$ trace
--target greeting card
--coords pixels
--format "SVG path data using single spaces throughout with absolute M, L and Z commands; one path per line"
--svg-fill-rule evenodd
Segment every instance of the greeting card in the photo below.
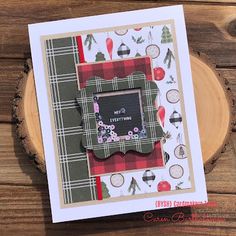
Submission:
M 160 201 L 169 201 L 174 203 L 168 207 L 175 207 L 174 202 L 202 203 L 207 201 L 206 191 L 199 138 L 186 32 L 182 5 L 89 17 L 29 25 L 29 31 L 34 71 L 46 162 L 53 221 L 56 222 L 164 208 L 155 202 Z

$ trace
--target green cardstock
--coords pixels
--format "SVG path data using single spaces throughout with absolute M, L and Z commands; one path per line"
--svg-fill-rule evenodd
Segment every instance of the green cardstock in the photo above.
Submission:
M 154 105 L 154 102 L 158 92 L 158 88 L 155 82 L 146 80 L 145 74 L 139 72 L 135 72 L 125 78 L 114 78 L 111 80 L 105 80 L 99 77 L 94 77 L 87 81 L 86 87 L 77 93 L 77 101 L 81 107 L 82 113 L 83 126 L 82 145 L 87 149 L 93 151 L 97 158 L 104 159 L 117 152 L 125 153 L 131 150 L 141 153 L 150 153 L 154 147 L 154 143 L 160 140 L 164 135 L 162 128 L 157 120 L 157 110 Z M 113 131 L 115 125 L 103 125 L 103 121 L 99 121 L 98 114 L 95 112 L 94 103 L 97 98 L 105 93 L 112 94 L 109 96 L 114 96 L 118 91 L 120 95 L 127 93 L 129 96 L 129 91 L 133 93 L 140 90 L 140 104 L 141 108 L 140 110 L 143 121 L 143 129 L 137 134 L 133 135 L 131 130 L 128 135 L 122 136 L 121 138 Z M 107 135 L 109 141 L 101 141 L 101 128 L 105 127 L 109 132 Z M 125 113 L 125 109 L 123 107 L 120 113 Z M 119 113 L 120 111 L 114 111 L 115 114 Z M 98 124 L 102 125 L 99 128 Z M 116 120 L 120 120 L 120 118 Z

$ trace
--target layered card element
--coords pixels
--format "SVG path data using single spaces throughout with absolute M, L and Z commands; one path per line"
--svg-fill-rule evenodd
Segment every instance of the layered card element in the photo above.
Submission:
M 83 125 L 84 132 L 82 140 L 82 143 L 85 148 L 94 152 L 96 157 L 103 159 L 109 157 L 117 152 L 125 153 L 132 150 L 141 153 L 149 153 L 153 150 L 155 142 L 159 141 L 163 136 L 163 132 L 161 127 L 157 120 L 157 111 L 154 106 L 154 102 L 158 91 L 156 84 L 151 81 L 147 81 L 144 74 L 137 72 L 125 78 L 114 78 L 111 80 L 104 80 L 98 77 L 94 77 L 88 81 L 86 87 L 78 92 L 77 100 L 82 109 Z M 130 99 L 133 103 L 127 106 Z M 108 98 L 110 102 L 110 110 L 109 107 Z
M 166 201 L 205 202 L 207 199 L 198 130 L 185 26 L 182 6 L 176 6 L 121 13 L 30 25 L 29 29 L 35 79 L 45 154 L 53 220 L 55 222 L 142 211 L 163 208 L 155 202 Z
M 144 57 L 138 56 L 140 57 L 133 58 L 131 59 L 127 58 L 124 60 L 115 60 L 109 61 L 111 60 L 105 61 L 106 60 L 96 63 L 85 63 L 77 64 L 77 73 L 79 84 L 79 89 L 84 88 L 86 84 L 87 80 L 95 76 L 98 77 L 102 78 L 106 80 L 110 80 L 116 77 L 120 78 L 124 78 L 130 75 L 134 72 L 137 71 L 141 72 L 145 75 L 147 80 L 153 80 L 153 76 L 152 63 L 151 58 L 148 56 L 142 56 Z M 82 51 L 83 47 L 80 43 L 80 51 L 81 49 Z M 85 60 L 84 55 L 83 53 L 83 58 L 81 58 L 84 62 Z M 82 39 L 78 37 L 79 41 Z
M 109 157 L 106 161 L 99 159 L 95 156 L 93 151 L 87 151 L 88 160 L 90 175 L 93 176 L 103 175 L 117 172 L 135 170 L 142 170 L 146 168 L 159 168 L 164 166 L 162 143 L 156 143 L 152 152 L 144 155 L 137 152 L 132 151 L 125 154 L 118 152 Z M 140 57 L 108 61 L 103 61 L 95 63 L 83 63 L 77 65 L 77 72 L 79 88 L 85 88 L 87 81 L 94 77 L 99 77 L 107 80 L 111 80 L 116 77 L 119 78 L 125 78 L 137 71 L 143 73 L 148 81 L 154 80 L 153 75 L 153 71 L 151 63 L 151 58 L 148 56 Z M 109 116 L 116 119 L 121 117 L 123 112 L 122 106 L 114 110 L 114 101 L 111 101 L 111 93 L 100 94 L 100 96 L 105 98 L 98 101 L 100 102 L 94 101 L 94 110 L 100 109 L 102 113 L 102 117 L 107 116 L 107 110 L 111 111 Z M 138 117 L 137 114 L 139 114 L 139 122 L 143 121 L 142 116 L 138 111 L 142 111 L 142 105 L 140 108 L 140 101 L 133 102 L 135 101 L 129 97 L 118 94 L 112 97 L 118 102 L 118 107 L 120 102 L 123 103 L 122 98 L 117 101 L 117 97 L 123 98 L 125 102 L 133 112 L 133 117 Z M 130 130 L 130 135 L 145 135 L 141 133 L 141 124 L 133 126 L 133 122 L 129 121 L 127 122 L 131 125 L 129 130 L 125 129 L 126 135 Z M 120 127 L 124 128 L 124 122 L 120 122 Z M 98 122 L 101 115 L 97 114 Z M 134 96 L 138 93 L 133 93 L 129 96 Z M 105 106 L 105 111 L 99 108 Z M 136 100 L 140 100 L 138 95 Z M 106 136 L 104 131 L 100 131 Z M 102 125 L 101 129 L 106 128 Z M 157 119 L 159 120 L 157 113 L 156 115 Z M 158 108 L 157 104 L 154 105 Z M 159 89 L 157 93 L 159 93 Z
M 94 102 L 93 102 L 96 119 L 97 126 L 99 133 L 98 139 L 100 143 L 113 142 L 117 141 L 147 138 L 147 131 L 145 125 L 145 121 L 143 109 L 143 105 L 141 91 L 140 87 L 135 89 L 130 89 L 117 91 L 111 92 L 100 93 L 94 94 Z
M 97 176 L 102 175 L 106 176 L 108 174 L 124 172 L 131 171 L 133 172 L 139 170 L 143 170 L 153 168 L 163 168 L 164 164 L 163 156 L 165 157 L 169 154 L 163 154 L 162 147 L 160 142 L 155 142 L 153 152 L 145 154 L 132 151 L 125 154 L 120 153 L 116 153 L 104 160 L 98 158 L 94 155 L 93 151 L 88 151 L 87 153 L 90 175 L 93 176 Z

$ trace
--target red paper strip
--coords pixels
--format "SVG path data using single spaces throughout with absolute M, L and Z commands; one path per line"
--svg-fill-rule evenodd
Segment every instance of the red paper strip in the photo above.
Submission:
M 103 200 L 102 191 L 102 187 L 101 180 L 100 176 L 96 176 L 96 182 L 97 192 L 97 196 L 98 200 Z
M 78 54 L 79 58 L 79 63 L 85 63 L 86 62 L 85 59 L 84 54 L 82 41 L 82 37 L 81 36 L 77 36 L 76 38 L 78 50 L 79 54 L 78 52 L 79 56 Z

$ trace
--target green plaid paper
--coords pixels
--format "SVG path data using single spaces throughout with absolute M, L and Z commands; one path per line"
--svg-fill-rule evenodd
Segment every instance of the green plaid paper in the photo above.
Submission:
M 82 142 L 84 147 L 93 151 L 96 157 L 103 159 L 108 157 L 117 152 L 125 153 L 130 150 L 137 151 L 141 153 L 148 153 L 153 150 L 155 142 L 160 140 L 163 136 L 163 132 L 162 128 L 157 120 L 157 110 L 154 105 L 154 102 L 158 92 L 158 88 L 155 82 L 146 80 L 145 74 L 139 72 L 135 72 L 127 77 L 122 79 L 116 78 L 109 80 L 105 80 L 98 77 L 95 77 L 87 81 L 87 87 L 79 91 L 78 90 L 77 100 L 82 109 L 83 124 L 84 132 Z M 147 138 L 124 140 L 106 143 L 98 143 L 98 134 L 96 122 L 96 118 L 93 105 L 93 97 L 96 93 L 120 91 L 130 89 L 134 89 L 141 88 L 142 104 L 143 107 L 144 117 L 147 134 Z
M 87 159 L 86 154 L 86 150 L 82 147 L 81 142 L 83 130 L 81 126 L 81 117 L 78 110 L 78 105 L 75 98 L 78 90 L 75 64 L 79 63 L 78 54 L 78 50 L 75 37 L 68 37 L 66 38 L 46 40 L 45 43 L 48 74 L 53 112 L 54 117 L 58 152 L 59 156 L 57 158 L 60 165 L 60 171 L 62 179 L 62 187 L 64 203 L 66 204 L 97 199 L 96 186 L 95 178 L 89 178 Z

